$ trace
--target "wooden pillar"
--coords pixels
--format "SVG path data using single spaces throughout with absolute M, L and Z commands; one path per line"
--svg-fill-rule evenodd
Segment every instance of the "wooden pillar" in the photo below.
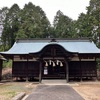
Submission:
M 95 66 L 95 70 L 96 76 L 96 81 L 98 81 L 97 69 L 97 67 Z M 95 58 L 95 63 L 96 63 L 96 57 Z M 96 66 L 97 64 L 95 64 Z
M 1 59 L 0 62 L 0 82 L 2 78 L 2 65 L 3 61 Z
M 65 58 L 66 70 L 66 81 L 68 84 L 69 80 L 69 70 L 68 63 Z
M 79 56 L 80 68 L 80 73 L 81 71 L 80 79 L 82 82 L 82 69 L 81 62 L 81 58 Z
M 40 67 L 39 74 L 39 83 L 41 83 L 42 79 L 42 60 L 40 58 L 40 64 L 39 69 Z
M 28 59 L 28 55 L 27 58 L 27 70 L 26 75 L 27 73 L 26 78 L 26 82 L 28 82 L 28 64 L 29 60 Z
M 13 78 L 14 68 L 13 70 L 14 66 L 14 59 L 12 59 L 12 76 L 11 80 L 13 83 Z M 17 79 L 16 78 L 16 80 L 17 80 Z

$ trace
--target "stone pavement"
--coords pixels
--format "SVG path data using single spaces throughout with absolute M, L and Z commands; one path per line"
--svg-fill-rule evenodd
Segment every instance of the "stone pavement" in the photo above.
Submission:
M 46 85 L 40 84 L 40 86 L 39 84 L 35 90 L 33 90 L 32 94 L 31 94 L 25 99 L 28 100 L 84 100 L 71 86 L 67 85 Z
M 42 84 L 47 85 L 68 85 L 68 82 L 67 84 L 65 79 L 44 79 L 43 81 L 42 79 Z

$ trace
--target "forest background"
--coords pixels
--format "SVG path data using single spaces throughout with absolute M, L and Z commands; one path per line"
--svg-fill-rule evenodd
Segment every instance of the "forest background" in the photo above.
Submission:
M 40 6 L 36 6 L 32 3 L 30 1 L 27 5 L 26 3 L 23 9 L 21 9 L 17 4 L 13 4 L 11 8 L 5 7 L 4 6 L 1 10 L 0 8 L 0 25 L 4 26 L 3 27 L 3 30 L 1 35 L 0 44 L 0 51 L 5 51 L 12 47 L 12 46 L 16 40 L 16 39 L 23 38 L 85 38 L 83 37 L 91 39 L 99 48 L 100 46 L 100 0 L 90 0 L 89 6 L 87 7 L 86 8 L 87 12 L 85 13 L 80 13 L 80 14 L 77 20 L 74 20 L 69 17 L 65 15 L 64 15 L 62 11 L 58 10 L 54 18 L 53 24 L 51 26 L 51 24 L 47 17 L 45 13 Z

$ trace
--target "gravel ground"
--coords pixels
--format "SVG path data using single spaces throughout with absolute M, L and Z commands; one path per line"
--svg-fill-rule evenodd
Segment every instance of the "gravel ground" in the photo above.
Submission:
M 21 92 L 26 92 L 26 94 L 28 94 L 32 93 L 33 89 L 34 89 L 36 88 L 38 84 L 37 84 L 30 82 L 9 82 L 5 83 L 0 83 L 0 100 L 11 100 L 11 98 L 15 96 L 17 94 Z M 97 82 L 81 82 L 69 83 L 70 86 L 75 90 L 86 100 L 100 100 L 100 81 L 95 81 Z
M 38 84 L 35 84 L 31 82 L 9 82 L 5 83 L 0 83 L 0 100 L 11 100 L 12 96 L 13 97 L 20 92 L 26 92 L 26 94 L 30 94 L 31 93 L 33 89 L 35 89 Z M 69 83 L 71 86 L 72 87 L 84 98 L 86 99 L 84 100 L 100 100 L 100 81 L 95 81 L 97 82 L 81 82 Z M 11 71 L 11 68 L 5 68 L 7 69 L 3 69 L 3 73 L 2 73 L 4 77 L 5 80 L 5 78 L 8 79 L 10 78 Z M 49 83 L 51 84 L 50 81 Z
M 100 100 L 100 81 L 98 82 L 82 82 L 77 84 L 79 85 L 75 86 L 71 86 L 86 100 Z

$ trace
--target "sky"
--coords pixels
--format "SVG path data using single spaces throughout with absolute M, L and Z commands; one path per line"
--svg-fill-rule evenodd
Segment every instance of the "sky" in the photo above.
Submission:
M 73 20 L 77 20 L 78 17 L 81 12 L 86 13 L 86 7 L 89 6 L 89 1 L 91 0 L 0 0 L 0 9 L 4 7 L 8 7 L 9 8 L 15 3 L 17 3 L 21 9 L 22 8 L 23 8 L 25 4 L 28 4 L 28 2 L 32 2 L 34 5 L 39 6 L 41 7 L 46 14 L 46 15 L 51 23 L 51 25 L 54 19 L 54 15 L 55 16 L 57 11 L 59 10 L 63 12 L 63 14 L 73 19 Z

